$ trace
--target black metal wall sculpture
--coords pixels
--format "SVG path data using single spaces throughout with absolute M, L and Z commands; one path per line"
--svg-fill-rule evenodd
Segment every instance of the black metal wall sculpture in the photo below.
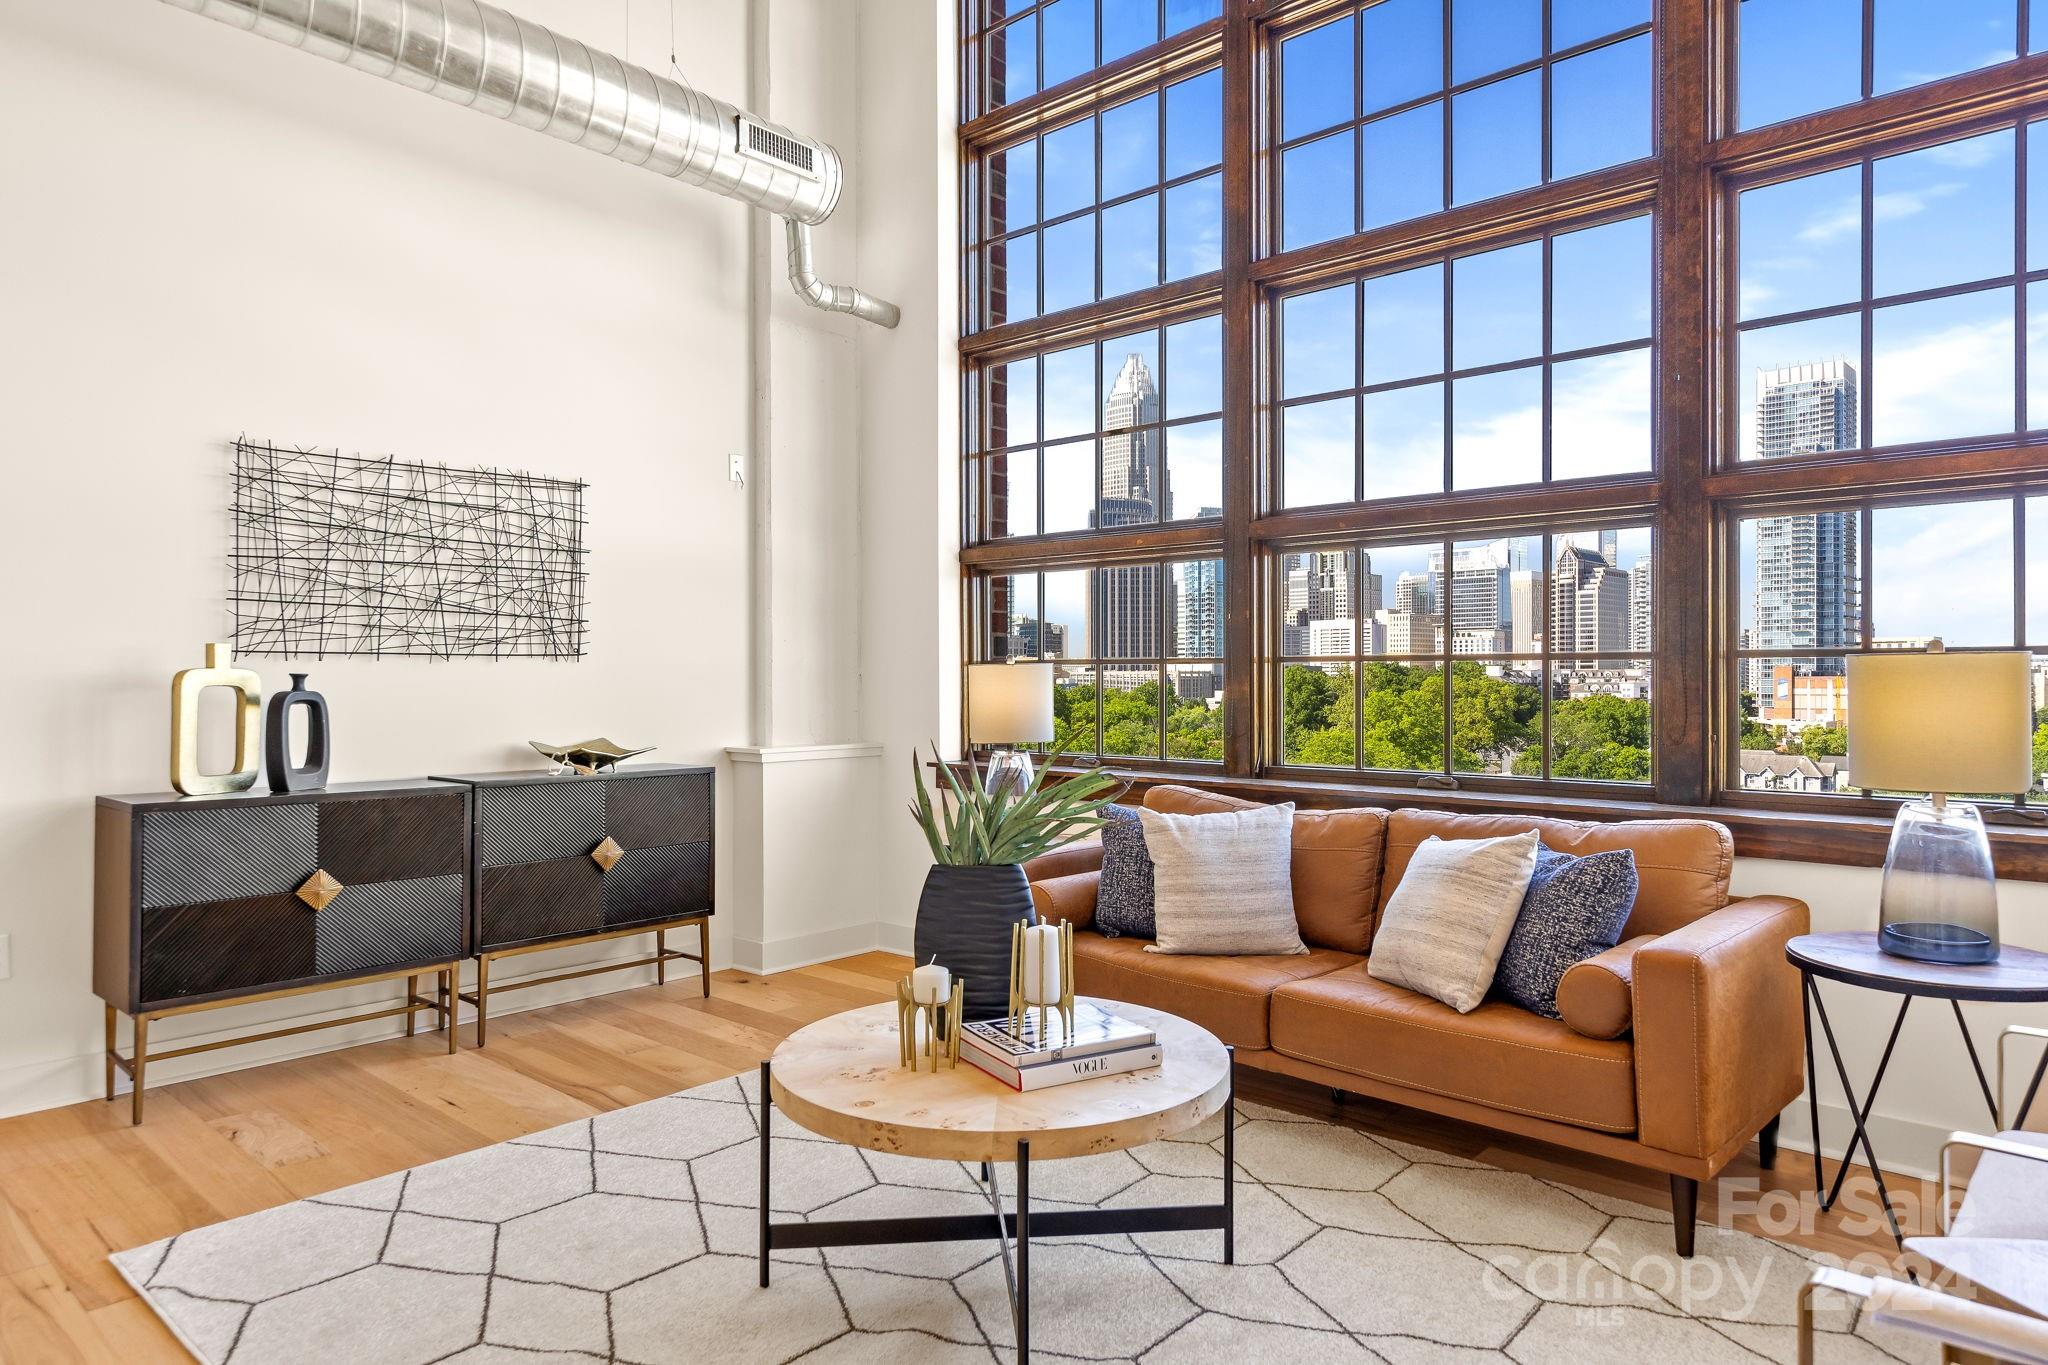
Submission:
M 584 483 L 488 468 L 466 469 L 271 445 L 242 438 L 235 444 L 231 604 L 236 655 L 277 657 L 378 656 L 578 658 L 585 652 L 588 631 L 585 615 Z

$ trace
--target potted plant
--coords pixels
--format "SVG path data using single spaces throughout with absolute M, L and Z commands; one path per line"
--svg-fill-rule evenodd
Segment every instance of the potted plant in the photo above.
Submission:
M 1037 922 L 1023 863 L 1103 827 L 1102 811 L 1122 789 L 1113 777 L 1098 770 L 1048 784 L 1052 761 L 1040 765 L 1028 784 L 988 784 L 970 753 L 964 779 L 941 759 L 938 764 L 945 783 L 944 799 L 935 804 L 913 755 L 915 798 L 910 811 L 928 840 L 934 859 L 920 898 L 914 934 L 915 955 L 920 963 L 935 959 L 965 981 L 963 1012 L 968 1020 L 999 1018 L 1007 1011 L 1011 926 L 1020 920 Z

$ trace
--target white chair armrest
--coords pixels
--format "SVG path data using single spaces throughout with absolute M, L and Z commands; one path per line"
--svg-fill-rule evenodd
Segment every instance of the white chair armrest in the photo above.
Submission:
M 1866 1277 L 1827 1267 L 1816 1268 L 1797 1293 L 1798 1332 L 1797 1351 L 1798 1365 L 1814 1365 L 1813 1295 L 1823 1288 L 1865 1301 L 1873 1315 L 1887 1323 L 1950 1344 L 2033 1365 L 2048 1365 L 2048 1321 L 1900 1281 Z
M 2048 1162 L 2048 1148 L 2009 1140 L 1999 1137 L 1973 1134 L 1956 1131 L 1943 1144 L 1940 1154 L 1940 1224 L 1943 1236 L 1948 1235 L 1953 1213 L 1951 1157 L 1956 1148 L 1965 1148 L 2039 1162 Z

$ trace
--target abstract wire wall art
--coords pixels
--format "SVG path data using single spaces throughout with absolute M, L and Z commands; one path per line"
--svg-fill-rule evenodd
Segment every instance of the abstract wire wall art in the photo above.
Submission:
M 242 438 L 235 445 L 230 604 L 236 655 L 282 657 L 395 656 L 574 659 L 586 652 L 584 483 L 488 468 L 466 469 L 278 446 Z

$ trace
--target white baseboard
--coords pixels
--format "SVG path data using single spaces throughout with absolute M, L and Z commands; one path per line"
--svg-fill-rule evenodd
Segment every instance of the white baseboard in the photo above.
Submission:
M 892 922 L 879 922 L 877 926 L 877 946 L 879 950 L 907 955 L 914 954 L 914 926 Z
M 762 974 L 780 972 L 875 950 L 878 944 L 878 924 L 864 922 L 765 942 L 735 938 L 732 950 L 734 967 Z
M 1957 1123 L 1944 1126 L 1877 1113 L 1872 1115 L 1866 1125 L 1884 1171 L 1933 1180 L 1938 1178 L 1939 1150 L 1952 1131 L 1991 1132 L 1989 1114 L 1980 1110 L 1974 1115 L 1961 1115 Z M 1820 1106 L 1823 1157 L 1830 1161 L 1841 1159 L 1853 1133 L 1853 1117 L 1845 1105 L 1823 1101 Z M 1783 1112 L 1780 1133 L 1780 1147 L 1809 1159 L 1813 1148 L 1806 1101 L 1803 1097 Z M 1859 1146 L 1856 1160 L 1860 1164 L 1863 1155 Z
M 302 1006 L 297 1013 L 252 1015 L 237 1020 L 235 1007 L 161 1020 L 152 1031 L 152 1043 L 158 1048 L 203 1043 L 251 1032 L 338 1019 L 392 1002 L 395 983 L 381 983 L 288 999 L 286 1004 Z M 320 1031 L 149 1064 L 146 1077 L 150 1088 L 394 1038 L 402 1033 L 402 1019 L 382 1019 L 361 1025 Z M 0 1118 L 104 1098 L 103 1054 L 96 1050 L 79 1055 L 17 1065 L 0 1071 Z M 601 974 L 526 989 L 492 1000 L 492 1018 L 651 984 L 652 969 Z M 561 971 L 570 962 L 558 961 L 493 974 L 499 987 Z M 625 961 L 646 955 L 645 945 L 574 960 L 573 966 Z M 670 981 L 689 979 L 698 975 L 694 963 L 670 963 Z M 474 1008 L 458 1003 L 458 1028 L 473 1022 Z M 125 1019 L 120 1026 L 120 1047 L 126 1055 L 131 1035 Z M 117 1072 L 117 1093 L 126 1093 L 125 1077 Z M 431 991 L 432 975 L 423 980 L 423 994 Z M 460 1046 L 471 1046 L 474 1035 L 465 1033 Z M 421 1015 L 421 1028 L 431 1027 L 430 1016 Z M 733 964 L 714 960 L 713 970 Z

